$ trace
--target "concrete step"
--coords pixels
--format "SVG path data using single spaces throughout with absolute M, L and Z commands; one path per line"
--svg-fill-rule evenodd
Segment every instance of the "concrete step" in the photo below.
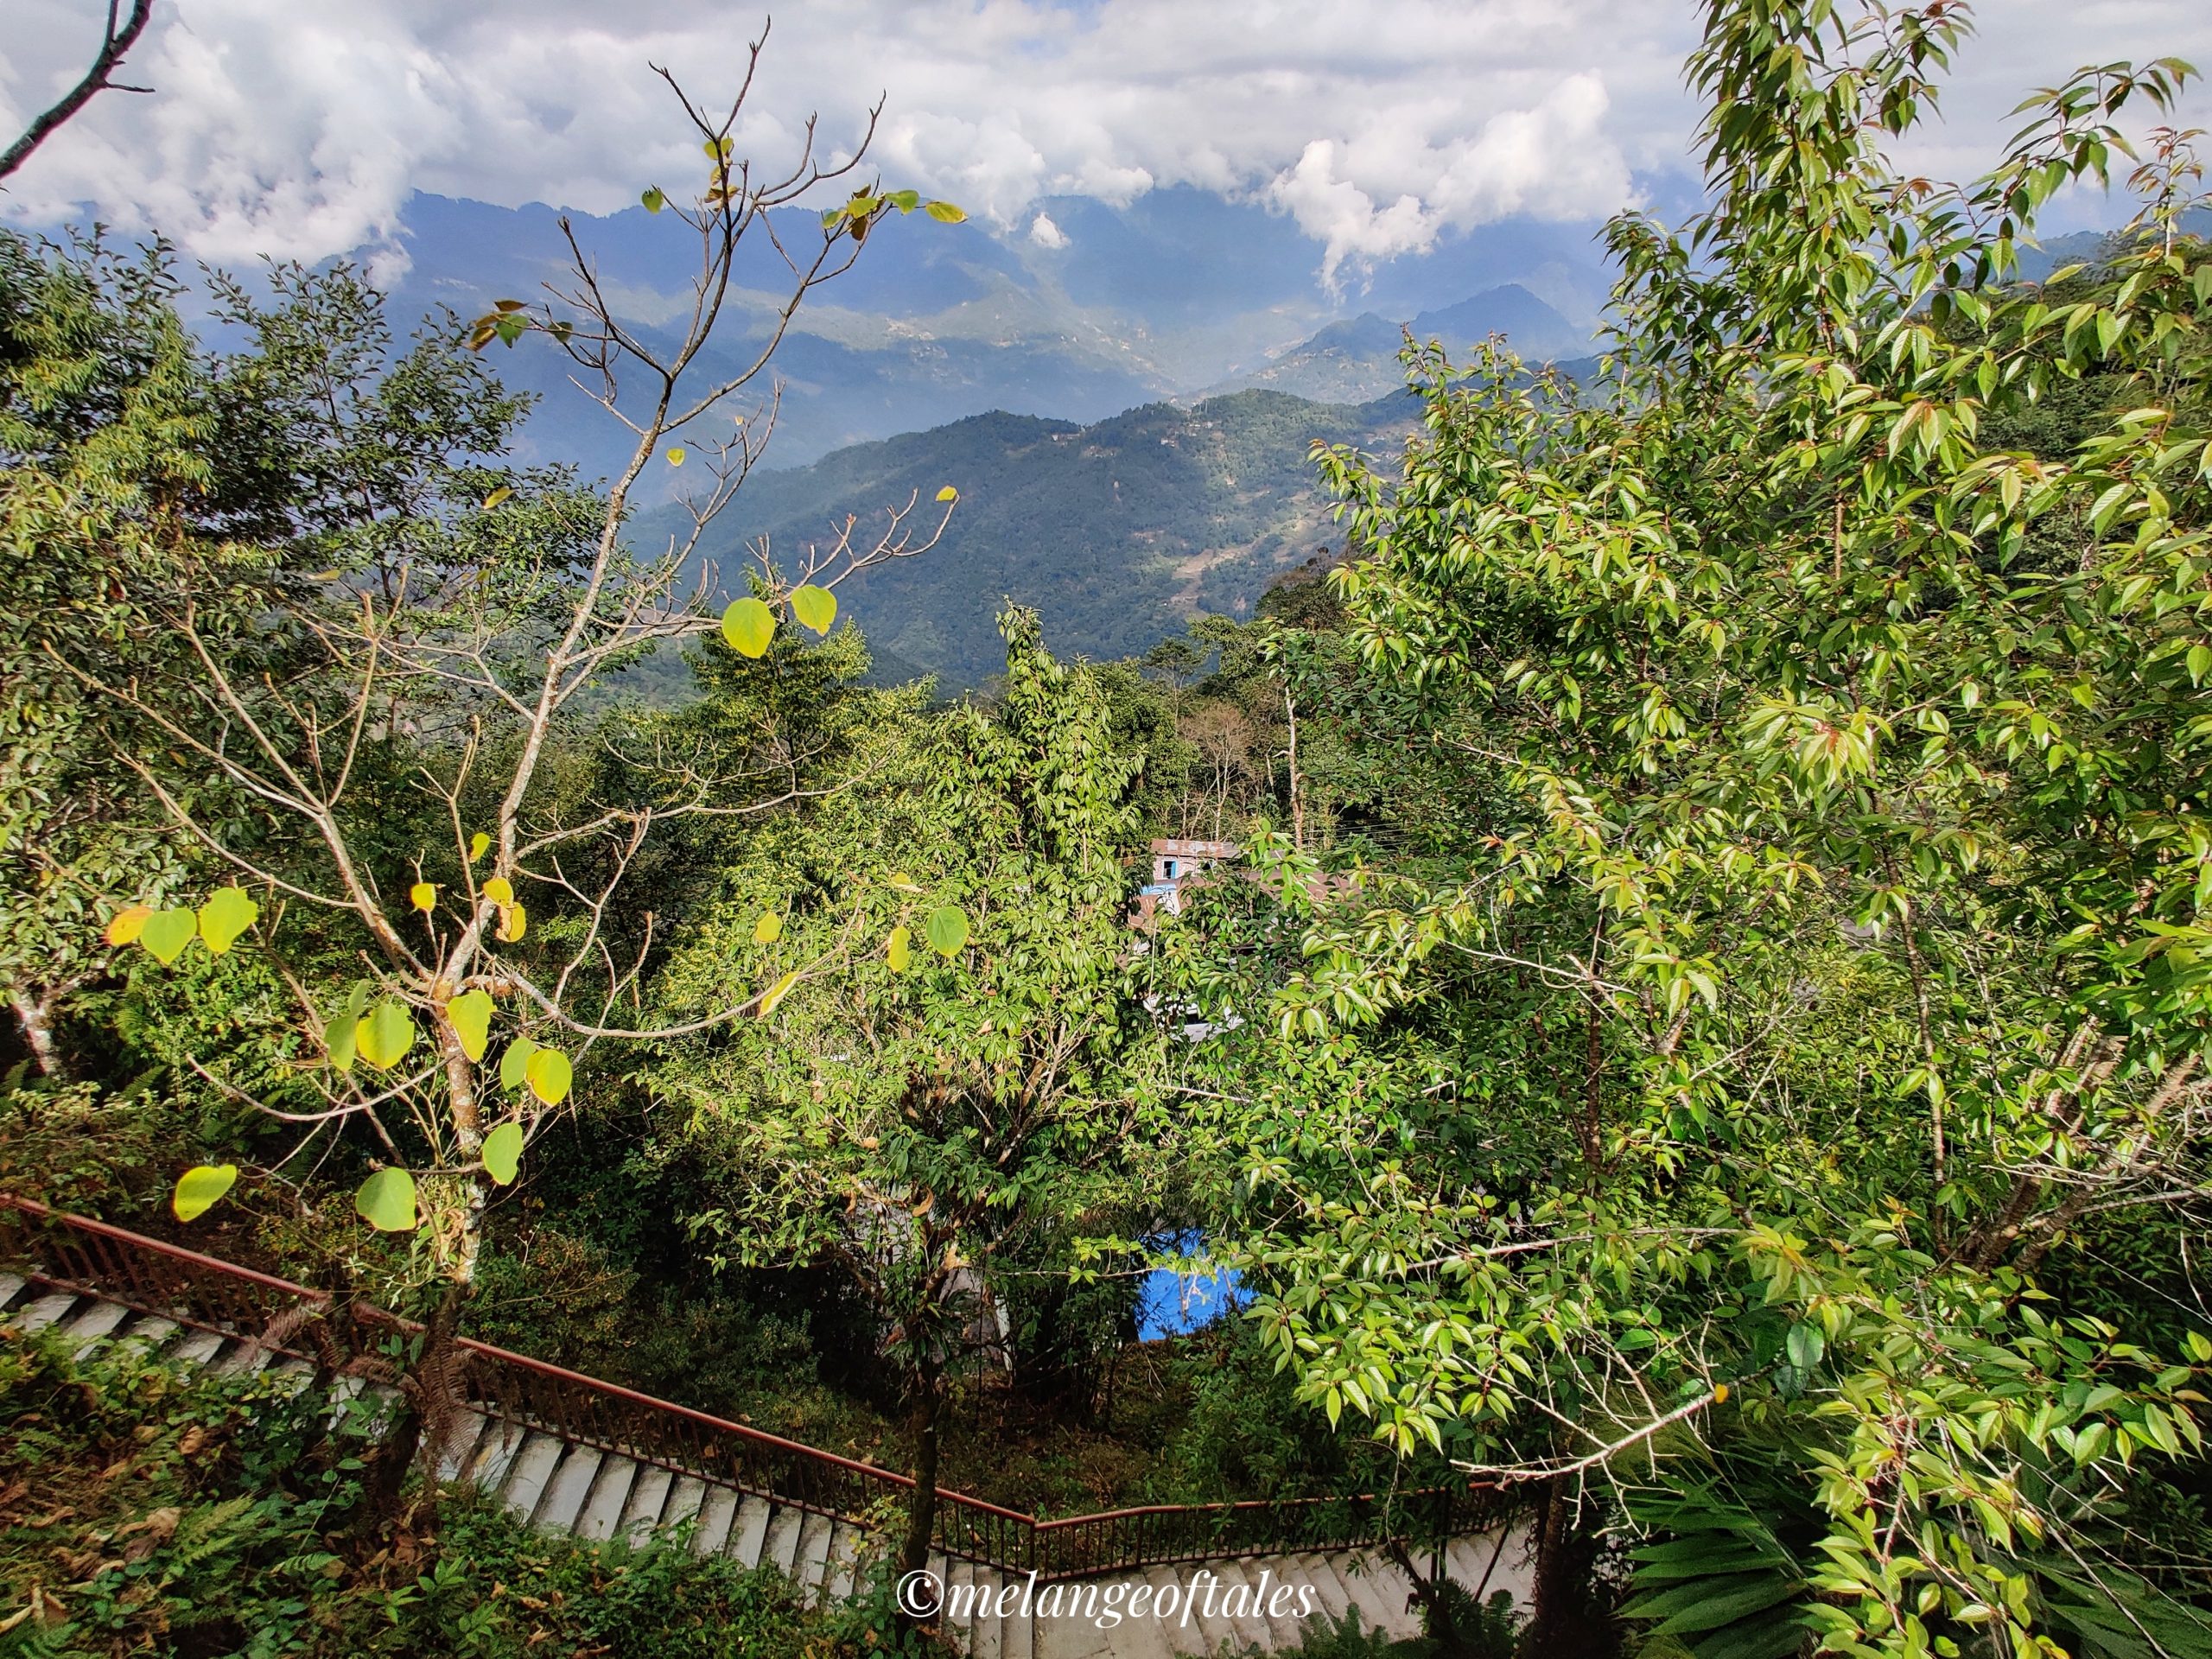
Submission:
M 532 1521 L 561 1461 L 565 1446 L 556 1436 L 536 1430 L 528 1431 L 507 1471 L 505 1480 L 496 1489 L 503 1503 L 526 1521 Z
M 620 1535 L 633 1545 L 642 1544 L 658 1526 L 676 1477 L 671 1470 L 657 1465 L 644 1465 L 632 1488 L 622 1513 L 619 1529 Z
M 573 1528 L 577 1536 L 598 1542 L 611 1539 L 620 1530 L 632 1486 L 639 1477 L 639 1468 L 633 1459 L 611 1453 L 604 1458 Z
M 810 1602 L 818 1599 L 818 1592 L 826 1577 L 829 1552 L 835 1524 L 830 1517 L 810 1512 L 803 1516 L 791 1576 L 799 1586 L 803 1597 Z
M 80 1299 L 69 1292 L 51 1292 L 29 1301 L 10 1316 L 9 1324 L 26 1334 L 38 1332 L 64 1319 L 79 1304 Z
M 698 1522 L 694 1541 L 696 1553 L 709 1555 L 724 1553 L 741 1497 L 734 1489 L 716 1484 L 709 1487 L 698 1513 Z
M 762 1559 L 766 1536 L 773 1506 L 766 1498 L 747 1493 L 741 1501 L 728 1553 L 748 1567 L 758 1566 Z
M 796 1560 L 804 1512 L 779 1504 L 772 1510 L 766 1531 L 760 1566 L 772 1566 L 786 1576 L 791 1576 Z

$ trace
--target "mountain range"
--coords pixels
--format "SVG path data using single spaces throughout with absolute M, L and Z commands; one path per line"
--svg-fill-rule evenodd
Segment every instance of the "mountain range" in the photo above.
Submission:
M 915 504 L 915 523 L 934 525 L 936 493 L 949 483 L 960 495 L 940 543 L 927 554 L 864 570 L 840 589 L 841 610 L 864 627 L 885 680 L 934 673 L 946 690 L 976 684 L 1003 664 L 995 616 L 1007 601 L 1038 607 L 1048 619 L 1056 652 L 1103 659 L 1141 652 L 1199 611 L 1246 616 L 1270 581 L 1335 542 L 1330 505 L 1317 490 L 1307 446 L 1316 439 L 1387 452 L 1414 429 L 1419 409 L 1403 391 L 1361 405 L 1321 404 L 1271 391 L 1248 391 L 1183 405 L 1156 401 L 1088 424 L 997 411 L 836 452 L 804 467 L 753 473 L 702 548 L 722 588 L 741 593 L 747 549 L 762 543 L 788 574 L 810 548 L 830 545 L 849 514 L 859 520 L 856 538 L 887 525 L 887 511 Z M 685 522 L 672 506 L 639 519 L 635 540 L 645 548 Z

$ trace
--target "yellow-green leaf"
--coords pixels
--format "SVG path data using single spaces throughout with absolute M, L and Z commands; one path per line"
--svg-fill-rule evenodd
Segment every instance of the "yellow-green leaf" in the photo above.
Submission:
M 757 920 L 752 931 L 754 943 L 766 945 L 775 943 L 780 937 L 783 928 L 783 918 L 779 913 L 772 912 L 762 914 Z
M 911 935 L 907 927 L 901 925 L 893 929 L 887 942 L 887 951 L 888 964 L 893 972 L 906 974 L 912 965 Z
M 485 499 L 483 505 L 486 511 L 495 509 L 513 495 L 512 486 L 502 486 L 490 493 Z
M 527 918 L 525 907 L 518 903 L 505 907 L 502 913 L 502 925 L 497 937 L 501 942 L 512 943 L 523 938 L 526 931 Z
M 340 1072 L 349 1071 L 356 1057 L 359 1020 L 373 988 L 371 981 L 356 982 L 339 1017 L 326 1027 L 325 1036 L 330 1064 Z
M 831 591 L 809 583 L 795 589 L 789 597 L 794 616 L 800 623 L 819 634 L 826 635 L 834 622 L 837 610 L 837 600 Z
M 355 1046 L 359 1057 L 378 1070 L 390 1070 L 405 1058 L 416 1041 L 416 1029 L 406 1004 L 393 998 L 386 998 L 356 1025 Z
M 512 883 L 505 876 L 494 875 L 484 883 L 482 891 L 485 897 L 501 907 L 511 906 L 515 899 Z
M 964 222 L 967 217 L 965 211 L 951 202 L 942 200 L 931 200 L 925 205 L 925 210 L 931 219 L 942 223 L 955 224 Z
M 664 192 L 656 186 L 645 190 L 640 197 L 641 203 L 650 213 L 658 214 L 666 204 Z
M 233 886 L 217 890 L 200 908 L 197 916 L 197 929 L 211 954 L 223 954 L 258 916 L 258 906 L 242 887 Z
M 219 1166 L 198 1166 L 186 1171 L 176 1182 L 172 1198 L 172 1210 L 178 1221 L 194 1221 L 223 1197 L 235 1183 L 238 1172 L 235 1163 Z
M 190 909 L 173 909 L 151 914 L 140 926 L 137 941 L 165 966 L 173 963 L 198 931 L 198 916 Z
M 527 1063 L 538 1046 L 531 1039 L 518 1035 L 510 1044 L 504 1053 L 500 1066 L 500 1081 L 503 1088 L 510 1091 L 518 1090 L 524 1085 Z
M 479 831 L 474 835 L 469 844 L 468 857 L 472 863 L 480 860 L 489 849 L 491 840 L 487 833 Z
M 547 1106 L 556 1106 L 567 1096 L 572 1083 L 572 1066 L 567 1057 L 559 1051 L 548 1047 L 539 1047 L 529 1055 L 524 1068 L 525 1080 L 531 1092 Z
M 130 906 L 118 912 L 109 922 L 105 931 L 105 942 L 111 946 L 125 946 L 137 940 L 146 923 L 155 913 L 150 906 L 141 904 Z
M 910 894 L 919 895 L 924 890 L 905 872 L 893 872 L 887 879 L 887 884 L 899 892 Z
M 487 1046 L 489 1021 L 493 1007 L 493 998 L 483 989 L 476 987 L 451 1000 L 447 1006 L 447 1015 L 467 1056 L 472 1063 L 481 1060 Z
M 953 486 L 947 485 L 938 492 L 935 499 L 940 503 L 953 503 L 958 499 L 958 491 Z
M 481 1147 L 481 1160 L 486 1172 L 497 1185 L 511 1185 L 516 1178 L 524 1143 L 523 1130 L 518 1123 L 510 1122 L 496 1126 L 486 1138 Z
M 725 611 L 721 624 L 723 636 L 731 647 L 747 658 L 757 658 L 764 655 L 772 641 L 776 624 L 773 613 L 764 601 L 753 596 L 734 601 Z
M 795 985 L 799 976 L 797 971 L 783 976 L 761 998 L 757 1011 L 757 1017 L 764 1019 L 770 1016 Z
M 666 459 L 671 467 L 681 467 L 688 453 L 685 448 L 679 446 L 674 446 L 666 450 Z
M 372 1173 L 356 1192 L 355 1210 L 372 1228 L 387 1232 L 411 1231 L 416 1224 L 416 1188 L 411 1174 L 402 1168 L 385 1168 Z
M 414 909 L 428 914 L 435 908 L 437 889 L 434 884 L 422 880 L 412 885 L 410 891 L 410 904 Z
M 964 912 L 958 906 L 943 906 L 931 912 L 925 925 L 925 932 L 930 944 L 940 954 L 950 958 L 959 951 L 969 938 L 969 923 Z

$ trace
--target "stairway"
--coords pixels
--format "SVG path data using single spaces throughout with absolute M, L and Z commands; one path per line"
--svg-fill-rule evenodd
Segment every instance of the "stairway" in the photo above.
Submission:
M 1162 1659 L 1215 1653 L 1224 1641 L 1264 1652 L 1296 1646 L 1303 1635 L 1294 1614 L 1269 1613 L 1255 1589 L 1307 1588 L 1309 1605 L 1334 1622 L 1357 1606 L 1363 1624 L 1400 1637 L 1420 1633 L 1404 1574 L 1373 1552 L 1339 1551 L 1156 1567 L 1067 1585 L 1026 1586 L 1026 1576 L 938 1554 L 929 1564 L 955 1611 L 946 1624 L 974 1659 Z M 600 1541 L 621 1535 L 634 1542 L 690 1521 L 693 1549 L 779 1570 L 811 1600 L 842 1599 L 853 1591 L 867 1535 L 853 1523 L 702 1478 L 566 1440 L 546 1432 L 471 1411 L 444 1452 L 444 1475 L 474 1482 L 537 1528 Z M 98 1297 L 51 1290 L 0 1272 L 0 1326 L 27 1333 L 51 1330 L 74 1341 L 80 1357 L 104 1343 L 136 1343 L 151 1357 L 232 1375 L 270 1368 L 306 1377 L 312 1368 L 244 1338 L 191 1327 Z M 1484 1580 L 1527 1599 L 1519 1550 L 1487 1535 L 1453 1541 L 1446 1552 L 1453 1577 L 1471 1588 Z M 1125 1617 L 1102 1629 L 1100 1608 L 1127 1608 L 1139 1587 L 1184 1590 L 1214 1583 L 1213 1605 L 1167 1618 Z M 1065 1599 L 1080 1592 L 1090 1611 L 1067 1611 Z

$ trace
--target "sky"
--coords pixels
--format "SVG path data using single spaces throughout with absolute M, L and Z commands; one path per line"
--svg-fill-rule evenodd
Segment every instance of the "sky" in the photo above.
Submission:
M 1189 184 L 1287 214 L 1316 242 L 1322 286 L 1508 217 L 1587 224 L 1628 206 L 1679 207 L 1694 194 L 1688 150 L 1696 113 L 1680 79 L 1699 10 L 1686 0 L 790 0 L 778 10 L 737 142 L 769 161 L 791 155 L 810 111 L 825 150 L 849 149 L 879 97 L 885 105 L 871 155 L 887 181 L 955 200 L 1003 235 L 1056 247 L 1068 234 L 1040 206 L 1049 197 L 1086 196 L 1118 206 L 1164 186 Z M 129 230 L 159 229 L 200 257 L 232 262 L 264 252 L 311 259 L 392 245 L 413 192 L 608 213 L 701 168 L 652 63 L 669 64 L 702 100 L 732 92 L 764 14 L 719 0 L 162 0 L 124 76 L 153 92 L 105 94 L 10 180 L 0 217 L 43 226 L 92 213 Z M 1995 157 L 2018 97 L 2082 62 L 2177 54 L 2212 69 L 2212 8 L 2188 0 L 1985 0 L 1942 125 L 1916 148 L 1915 167 L 1936 175 L 1971 176 Z M 0 0 L 0 108 L 11 133 L 79 72 L 105 9 L 97 0 Z M 2082 199 L 2063 204 L 2058 230 L 2113 222 L 2111 205 Z M 2212 104 L 2197 95 L 2187 114 L 2212 127 Z

